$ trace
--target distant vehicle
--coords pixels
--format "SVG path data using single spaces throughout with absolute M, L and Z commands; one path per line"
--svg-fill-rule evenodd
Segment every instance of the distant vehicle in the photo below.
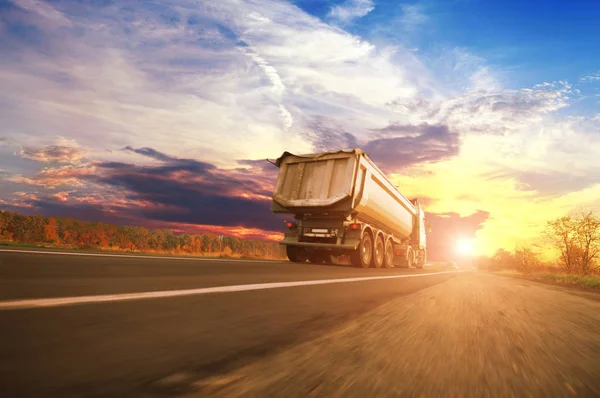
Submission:
M 286 246 L 287 255 L 290 261 L 320 263 L 330 262 L 332 255 L 349 255 L 352 265 L 360 267 L 392 267 L 397 266 L 422 268 L 426 262 L 426 226 L 424 214 L 417 200 L 408 200 L 360 148 L 342 151 L 296 155 L 286 152 L 273 163 L 280 168 L 273 195 L 271 208 L 274 213 L 291 213 L 296 221 L 287 221 L 285 236 L 281 243 Z

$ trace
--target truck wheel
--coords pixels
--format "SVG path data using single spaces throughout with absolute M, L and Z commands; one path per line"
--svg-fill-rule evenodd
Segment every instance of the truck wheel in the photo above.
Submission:
M 358 250 L 353 252 L 350 257 L 352 264 L 357 267 L 368 268 L 370 267 L 373 253 L 373 241 L 371 236 L 369 233 L 365 233 L 362 237 Z
M 306 254 L 304 249 L 300 247 L 292 246 L 286 246 L 286 252 L 287 256 L 290 261 L 298 263 L 302 263 L 306 261 Z
M 413 250 L 409 248 L 407 251 L 406 267 L 408 268 L 412 268 L 414 263 L 414 254 Z
M 421 269 L 424 267 L 426 260 L 424 251 L 419 251 L 418 258 L 416 266 L 417 268 Z
M 375 248 L 372 261 L 375 268 L 381 268 L 385 260 L 385 247 L 382 236 L 377 236 L 376 240 L 374 248 Z
M 391 239 L 389 239 L 386 244 L 385 248 L 384 267 L 387 268 L 393 268 L 394 266 L 393 261 L 394 263 L 394 253 L 393 244 Z

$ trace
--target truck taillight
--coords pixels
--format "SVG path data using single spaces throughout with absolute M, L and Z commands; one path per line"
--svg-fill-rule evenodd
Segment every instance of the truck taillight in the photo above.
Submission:
M 361 226 L 361 225 L 357 223 L 352 223 L 354 224 L 349 224 L 349 228 L 353 230 L 359 230 Z
M 290 229 L 294 228 L 296 224 L 292 222 L 286 221 L 284 221 L 285 224 L 288 229 Z

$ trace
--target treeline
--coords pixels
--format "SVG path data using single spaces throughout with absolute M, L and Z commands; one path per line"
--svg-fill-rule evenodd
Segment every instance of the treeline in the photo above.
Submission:
M 563 217 L 547 222 L 544 233 L 545 240 L 558 254 L 557 262 L 553 265 L 545 264 L 541 261 L 539 253 L 528 247 L 520 247 L 511 252 L 501 248 L 489 259 L 483 261 L 483 267 L 492 270 L 514 269 L 523 272 L 532 272 L 542 270 L 562 271 L 572 274 L 590 275 L 600 273 L 600 218 L 595 216 L 593 212 L 587 212 L 575 217 L 571 216 Z
M 196 235 L 176 234 L 169 230 L 149 230 L 143 227 L 133 226 L 120 226 L 96 222 L 84 222 L 70 218 L 46 218 L 39 214 L 28 216 L 0 210 L 0 242 L 11 242 L 27 244 L 42 244 L 70 248 L 95 249 L 121 251 L 148 252 L 233 257 L 276 259 L 285 258 L 285 249 L 276 242 L 269 242 L 257 240 L 247 240 L 224 235 L 222 240 L 217 236 L 209 234 Z

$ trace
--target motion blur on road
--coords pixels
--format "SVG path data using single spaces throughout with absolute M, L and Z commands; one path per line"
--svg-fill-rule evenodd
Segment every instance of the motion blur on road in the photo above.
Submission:
M 426 267 L 422 269 L 369 269 L 262 261 L 183 259 L 152 257 L 74 255 L 44 252 L 0 251 L 0 397 L 118 396 L 122 397 L 343 396 L 456 397 L 515 396 L 552 397 L 600 395 L 600 296 L 473 271 L 466 272 L 449 267 Z M 363 278 L 347 283 L 346 278 Z M 168 297 L 155 292 L 172 292 Z

